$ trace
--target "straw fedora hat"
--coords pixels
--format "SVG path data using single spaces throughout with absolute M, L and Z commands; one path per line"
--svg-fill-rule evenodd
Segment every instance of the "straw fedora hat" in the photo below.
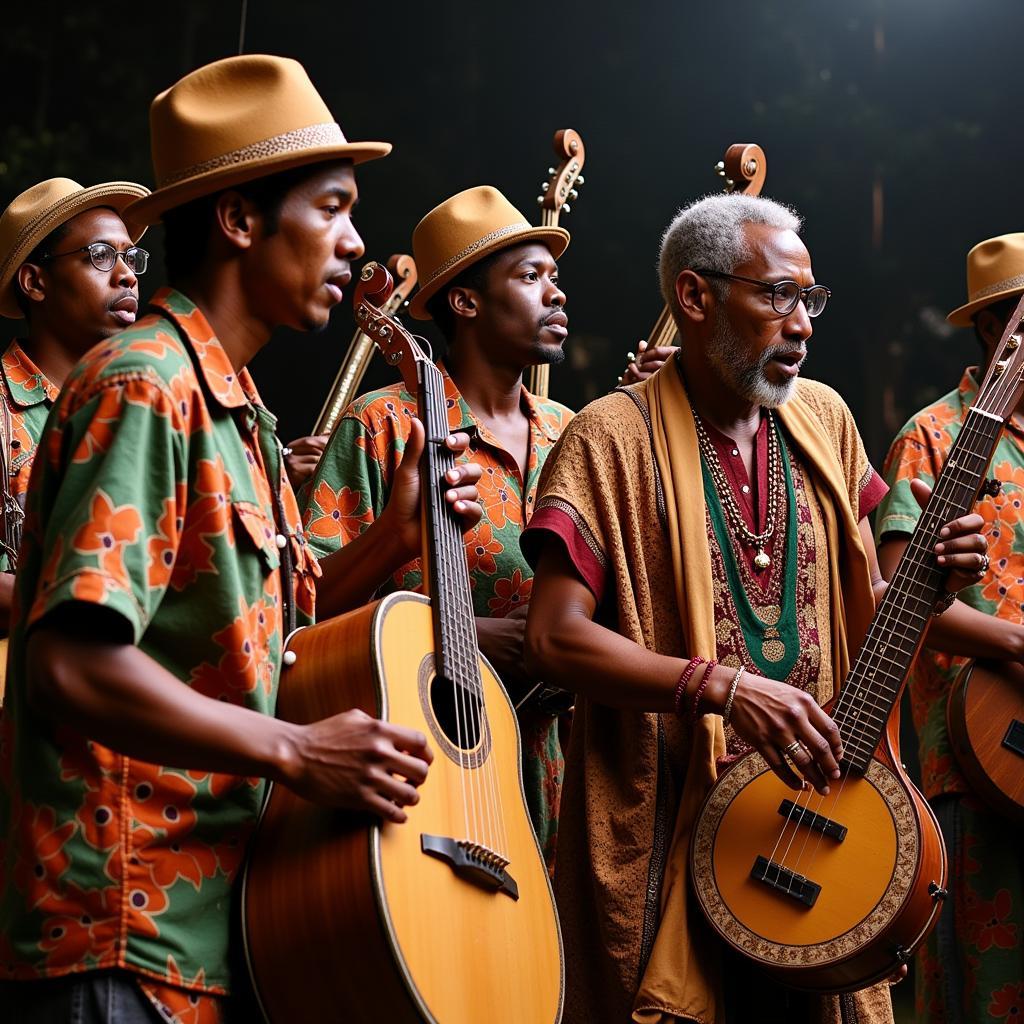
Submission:
M 970 326 L 974 314 L 981 309 L 1004 298 L 1020 295 L 1024 290 L 1024 232 L 1001 235 L 979 243 L 970 250 L 967 257 L 967 280 L 969 301 L 948 314 L 947 319 L 950 324 L 957 326 Z
M 110 207 L 121 216 L 128 205 L 149 194 L 148 189 L 138 184 L 120 181 L 85 187 L 68 178 L 52 178 L 35 185 L 17 196 L 0 216 L 0 315 L 18 320 L 23 315 L 18 305 L 15 277 L 18 270 L 35 248 L 53 231 L 79 214 L 95 208 Z M 128 231 L 133 242 L 137 242 L 145 231 L 144 227 L 137 225 Z
M 388 155 L 392 145 L 381 142 L 349 143 L 300 63 L 292 59 L 263 55 L 243 55 L 220 60 L 191 72 L 155 98 L 150 107 L 151 148 L 156 187 L 152 194 L 129 208 L 128 217 L 143 224 L 155 223 L 168 210 L 223 189 L 303 165 L 334 159 L 348 159 L 356 163 Z
M 490 186 L 480 186 L 463 191 L 436 207 L 419 222 L 413 233 L 413 252 L 421 285 L 410 302 L 409 311 L 413 317 L 423 320 L 431 319 L 425 305 L 437 292 L 473 263 L 498 250 L 531 242 L 546 244 L 556 260 L 569 245 L 570 233 L 559 227 L 535 227 L 496 189 Z

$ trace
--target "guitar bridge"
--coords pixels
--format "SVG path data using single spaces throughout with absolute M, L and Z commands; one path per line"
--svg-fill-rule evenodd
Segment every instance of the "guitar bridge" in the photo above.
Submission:
M 421 834 L 421 850 L 426 854 L 447 862 L 456 875 L 490 891 L 501 891 L 514 900 L 519 900 L 518 885 L 506 869 L 510 861 L 479 843 L 428 834 Z
M 800 875 L 759 855 L 756 859 L 751 872 L 752 878 L 808 907 L 813 907 L 821 890 L 819 885 Z
M 847 827 L 840 824 L 807 808 L 799 808 L 790 800 L 784 799 L 780 805 L 778 813 L 789 821 L 821 833 L 838 842 L 842 842 L 846 837 L 848 831 Z

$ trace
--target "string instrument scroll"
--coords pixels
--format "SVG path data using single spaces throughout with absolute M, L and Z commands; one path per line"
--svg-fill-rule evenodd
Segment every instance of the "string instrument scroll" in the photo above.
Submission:
M 766 159 L 763 149 L 755 144 L 734 144 L 729 146 L 722 161 L 716 164 L 715 171 L 723 180 L 723 191 L 728 194 L 733 193 L 757 196 L 761 193 L 766 175 Z M 678 345 L 678 330 L 667 303 L 662 309 L 647 337 L 647 348 L 668 347 Z M 636 360 L 636 354 L 631 352 L 627 354 L 627 364 Z M 617 383 L 622 384 L 621 375 Z
M 577 187 L 585 182 L 581 173 L 585 159 L 585 148 L 580 134 L 570 128 L 556 131 L 553 142 L 553 147 L 559 163 L 548 168 L 549 179 L 542 185 L 542 193 L 537 200 L 542 209 L 542 227 L 558 227 L 561 213 L 569 213 L 578 196 Z M 545 363 L 528 368 L 527 389 L 536 396 L 546 398 L 549 394 L 550 367 Z
M 342 413 L 355 398 L 375 350 L 374 342 L 362 331 L 357 329 L 350 343 L 348 350 L 314 426 L 313 435 L 332 434 Z M 390 315 L 395 314 L 406 304 L 417 282 L 417 271 L 414 259 L 407 254 L 395 254 L 388 260 L 388 268 L 397 282 L 393 291 L 384 306 L 384 312 Z

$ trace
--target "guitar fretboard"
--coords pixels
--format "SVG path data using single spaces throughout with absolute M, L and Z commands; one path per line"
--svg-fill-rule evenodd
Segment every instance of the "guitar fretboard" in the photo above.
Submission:
M 844 745 L 844 766 L 858 773 L 865 771 L 878 745 L 938 600 L 944 589 L 946 571 L 938 566 L 934 552 L 942 527 L 971 510 L 1003 427 L 1002 418 L 974 407 L 968 413 L 905 552 L 876 612 L 857 658 L 841 690 L 833 715 Z

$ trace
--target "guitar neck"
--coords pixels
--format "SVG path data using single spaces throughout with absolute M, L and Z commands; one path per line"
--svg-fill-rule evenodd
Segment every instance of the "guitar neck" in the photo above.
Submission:
M 648 347 L 671 346 L 678 344 L 678 332 L 675 322 L 668 305 L 664 305 L 648 337 Z
M 536 364 L 528 368 L 526 385 L 529 392 L 538 398 L 548 398 L 550 391 L 550 368 L 548 364 Z M 542 209 L 542 227 L 557 227 L 559 222 L 559 210 L 551 210 L 546 207 Z
M 1001 417 L 972 406 L 939 476 L 932 494 L 874 616 L 855 663 L 842 688 L 833 712 L 844 745 L 844 765 L 859 773 L 866 770 L 900 694 L 914 658 L 922 642 L 938 598 L 944 591 L 946 573 L 938 565 L 933 552 L 944 524 L 969 512 L 974 504 L 1004 423 Z
M 436 672 L 439 676 L 455 684 L 466 693 L 482 697 L 482 682 L 479 669 L 477 637 L 465 549 L 460 526 L 444 497 L 442 482 L 446 473 L 455 465 L 455 457 L 445 444 L 449 431 L 443 381 L 439 370 L 429 361 L 418 363 L 420 382 L 419 408 L 427 439 L 423 460 L 423 479 L 438 483 L 423 488 L 425 544 L 424 572 L 426 588 L 431 600 L 434 628 Z

